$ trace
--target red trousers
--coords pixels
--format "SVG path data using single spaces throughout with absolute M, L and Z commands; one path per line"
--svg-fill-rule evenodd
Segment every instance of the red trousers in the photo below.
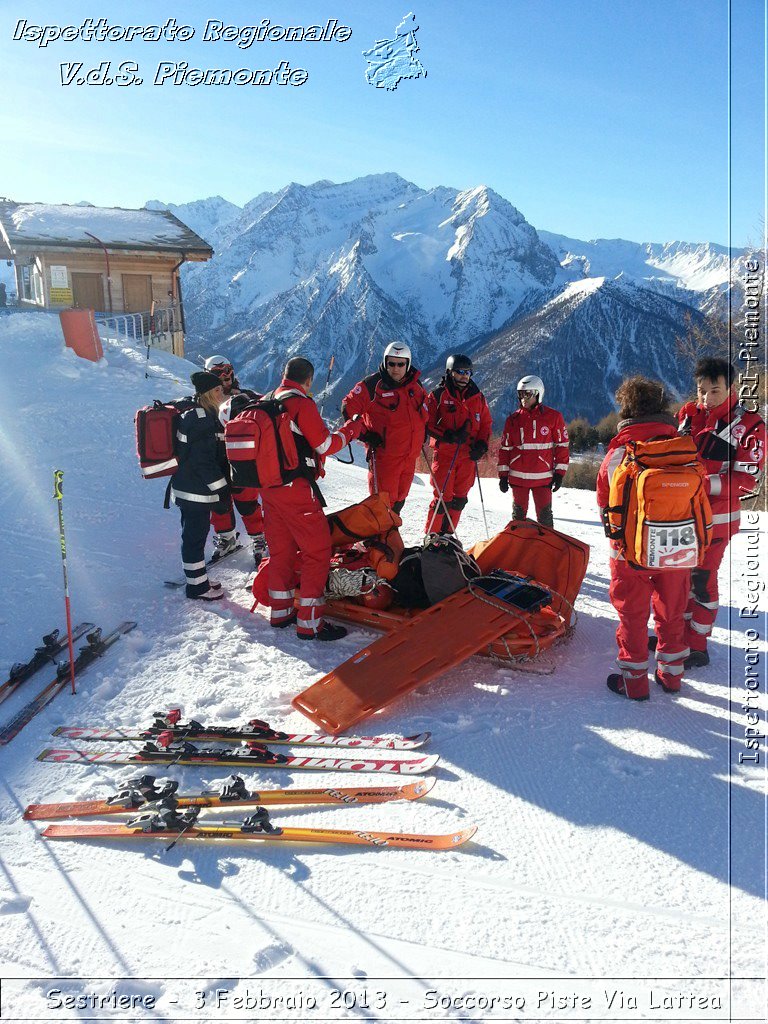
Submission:
M 719 604 L 718 572 L 732 535 L 726 523 L 724 528 L 715 526 L 713 539 L 704 557 L 702 565 L 691 572 L 691 589 L 685 616 L 687 621 L 686 640 L 692 650 L 706 651 L 708 639 L 717 616 Z
M 388 492 L 391 506 L 400 503 L 400 509 L 407 498 L 414 476 L 416 461 L 419 455 L 402 458 L 393 457 L 380 449 L 371 451 L 368 476 L 369 494 Z
M 522 509 L 524 515 L 527 515 L 529 503 L 529 496 L 533 496 L 534 505 L 537 516 L 540 520 L 540 514 L 543 509 L 552 504 L 552 492 L 550 486 L 539 486 L 531 487 L 515 484 L 511 484 L 514 505 Z
M 467 503 L 467 496 L 474 483 L 476 474 L 476 463 L 469 458 L 466 446 L 460 448 L 455 460 L 456 446 L 440 444 L 436 449 L 432 464 L 433 486 L 434 497 L 429 507 L 425 532 L 442 533 L 455 532 L 462 512 Z M 442 489 L 444 502 L 450 513 L 450 519 L 435 485 Z
M 260 492 L 257 488 L 241 488 L 233 492 L 232 496 L 228 498 L 229 510 L 224 513 L 211 513 L 211 523 L 216 533 L 229 533 L 235 530 L 235 518 L 233 504 L 241 516 L 247 533 L 249 537 L 261 534 L 263 530 L 263 520 L 261 508 L 258 500 Z
M 268 570 L 268 586 L 272 624 L 280 624 L 293 615 L 296 586 L 300 577 L 300 590 L 297 613 L 297 632 L 301 635 L 315 635 L 321 626 L 325 603 L 324 595 L 329 569 L 331 553 L 330 532 L 323 510 L 308 481 L 300 479 L 288 485 L 262 490 L 264 531 L 270 554 Z
M 685 624 L 684 615 L 689 589 L 689 570 L 652 571 L 633 569 L 625 560 L 612 557 L 610 566 L 611 576 L 609 591 L 611 602 L 619 617 L 619 624 L 616 634 L 618 646 L 618 664 L 621 670 L 627 695 L 633 698 L 647 696 L 649 692 L 648 671 L 649 658 L 647 625 L 651 608 L 655 619 L 655 629 L 658 642 L 656 652 L 657 672 L 666 689 L 679 690 L 683 669 L 683 662 L 690 652 L 685 639 Z

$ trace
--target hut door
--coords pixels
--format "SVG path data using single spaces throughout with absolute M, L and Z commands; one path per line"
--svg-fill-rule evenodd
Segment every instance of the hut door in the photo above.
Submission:
M 102 275 L 97 273 L 72 272 L 73 305 L 77 308 L 90 309 L 102 312 L 105 308 Z
M 146 312 L 150 310 L 152 302 L 152 282 L 151 275 L 122 274 L 124 312 Z

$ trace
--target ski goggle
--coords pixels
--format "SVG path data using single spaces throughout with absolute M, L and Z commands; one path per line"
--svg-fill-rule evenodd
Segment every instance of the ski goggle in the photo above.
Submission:
M 519 398 L 528 398 L 537 396 L 538 392 L 533 390 L 519 390 L 517 393 Z
M 387 359 L 386 364 L 387 368 L 404 368 L 408 366 L 407 361 L 403 360 L 395 360 Z
M 471 369 L 454 369 L 450 372 L 452 372 L 454 376 L 462 376 L 471 377 L 473 372 Z
M 221 378 L 225 378 L 234 377 L 234 371 L 231 364 L 221 364 L 211 367 L 210 371 Z

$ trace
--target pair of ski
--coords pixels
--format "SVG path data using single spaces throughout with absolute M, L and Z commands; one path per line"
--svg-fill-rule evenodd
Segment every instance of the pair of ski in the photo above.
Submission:
M 43 668 L 51 663 L 56 664 L 56 659 L 66 651 L 68 646 L 68 636 L 61 637 L 59 629 L 55 629 L 42 638 L 42 645 L 36 648 L 34 654 L 27 662 L 14 664 L 10 670 L 7 680 L 0 685 L 0 704 L 18 690 L 16 689 Z M 74 628 L 72 635 L 73 642 L 77 640 L 87 631 L 94 628 L 92 623 L 81 623 Z
M 141 749 L 132 753 L 116 750 L 48 749 L 37 760 L 64 763 L 136 764 L 141 763 L 161 763 L 187 765 L 268 767 L 305 770 L 388 772 L 400 774 L 417 774 L 429 771 L 440 760 L 436 754 L 413 759 L 387 759 L 365 756 L 356 757 L 288 756 L 269 750 L 265 744 L 402 751 L 418 748 L 431 737 L 428 732 L 406 737 L 387 737 L 381 736 L 353 737 L 279 732 L 261 720 L 252 720 L 241 727 L 218 725 L 205 726 L 194 720 L 182 724 L 179 708 L 165 713 L 155 713 L 153 726 L 144 731 L 133 728 L 99 728 L 64 726 L 54 730 L 54 735 L 85 743 L 99 740 L 109 742 L 145 742 Z M 203 743 L 239 743 L 239 748 L 196 746 L 190 739 Z
M 0 728 L 0 747 L 7 744 L 68 685 L 71 676 L 70 663 L 66 661 L 57 664 L 55 677 L 31 700 Z M 93 623 L 80 623 L 73 631 L 73 642 L 86 635 L 86 643 L 74 659 L 74 673 L 76 677 L 101 656 L 124 634 L 135 628 L 136 622 L 126 621 L 117 626 L 113 631 L 105 636 Z M 50 661 L 54 662 L 57 655 L 62 654 L 68 645 L 67 637 L 59 638 L 57 630 L 43 639 L 43 646 L 37 649 L 32 659 L 24 665 L 14 666 L 7 681 L 0 689 L 0 701 L 4 700 L 22 683 Z
M 29 805 L 24 814 L 25 819 L 36 820 L 80 816 L 99 816 L 132 813 L 143 807 L 143 813 L 126 824 L 50 825 L 41 833 L 47 839 L 104 838 L 131 839 L 172 839 L 168 850 L 181 838 L 195 840 L 225 840 L 360 845 L 378 847 L 442 850 L 454 848 L 468 841 L 476 831 L 475 825 L 444 835 L 273 826 L 266 806 L 378 804 L 400 799 L 417 800 L 429 793 L 435 784 L 431 778 L 395 787 L 320 789 L 280 789 L 249 792 L 241 776 L 226 779 L 219 790 L 186 796 L 177 794 L 178 783 L 174 780 L 156 780 L 154 776 L 145 776 L 129 781 L 125 789 L 104 801 L 87 801 L 78 803 Z M 256 806 L 255 812 L 239 822 L 200 826 L 196 819 L 202 808 Z

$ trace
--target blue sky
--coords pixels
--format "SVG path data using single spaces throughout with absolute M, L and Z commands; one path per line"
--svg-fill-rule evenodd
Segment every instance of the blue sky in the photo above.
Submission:
M 340 180 L 391 170 L 423 187 L 489 185 L 510 200 L 534 226 L 580 238 L 621 237 L 641 241 L 729 241 L 728 138 L 733 140 L 730 239 L 734 246 L 759 238 L 764 214 L 764 0 L 732 0 L 731 122 L 729 118 L 728 0 L 407 0 L 284 2 L 113 0 L 109 3 L 0 0 L 0 138 L 13 141 L 0 152 L 0 193 L 14 199 L 138 206 L 153 198 L 179 203 L 218 194 L 240 205 L 261 192 L 276 190 L 291 181 Z M 151 25 L 173 16 L 197 30 L 190 42 L 52 43 L 47 48 L 11 39 L 19 18 L 33 24 L 78 25 L 105 12 L 110 24 Z M 426 79 L 404 82 L 392 93 L 365 83 L 362 51 L 389 34 L 408 11 L 415 12 Z M 304 86 L 152 86 L 159 61 L 188 62 L 191 67 L 272 68 L 283 60 L 310 73 Z M 212 17 L 240 27 L 269 18 L 273 24 L 308 25 L 332 18 L 354 30 L 349 42 L 258 43 L 243 51 L 232 42 L 203 43 L 205 22 Z M 83 61 L 87 70 L 105 60 L 138 62 L 143 86 L 61 86 L 59 63 Z

